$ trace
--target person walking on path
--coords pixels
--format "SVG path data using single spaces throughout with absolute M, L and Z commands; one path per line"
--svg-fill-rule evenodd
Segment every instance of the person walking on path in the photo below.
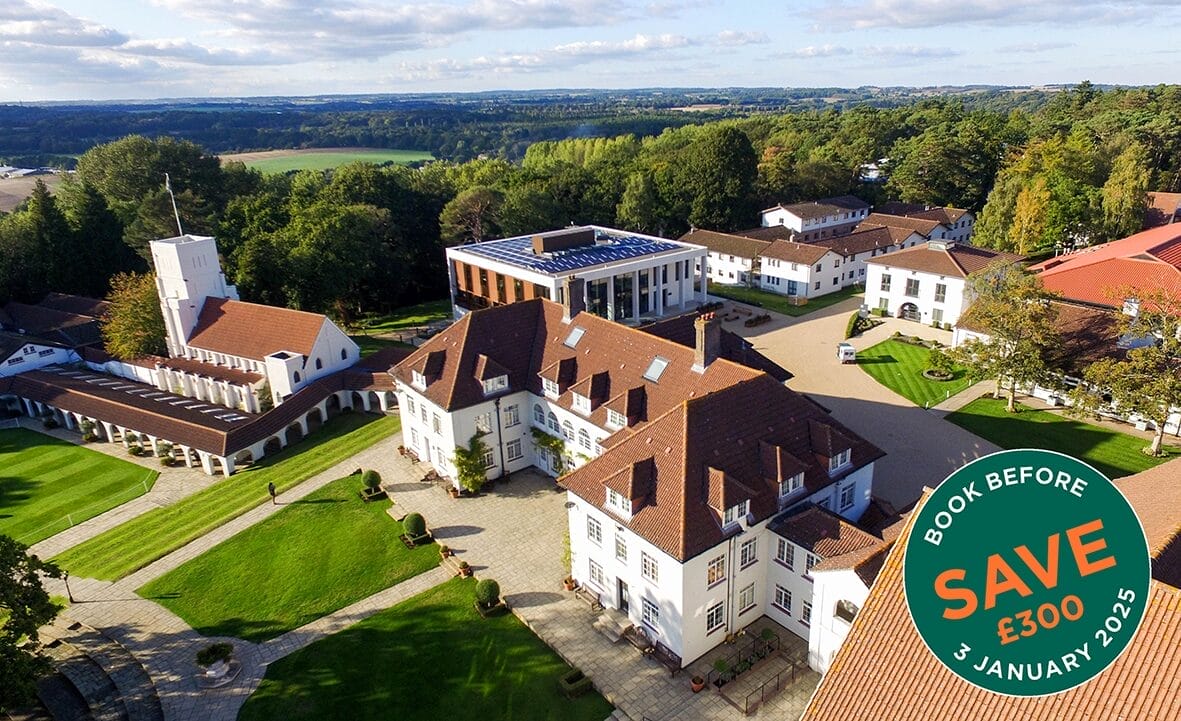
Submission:
M 276 497 L 277 493 L 275 484 L 272 482 L 268 482 L 268 491 L 272 501 L 272 505 L 277 505 L 277 501 Z

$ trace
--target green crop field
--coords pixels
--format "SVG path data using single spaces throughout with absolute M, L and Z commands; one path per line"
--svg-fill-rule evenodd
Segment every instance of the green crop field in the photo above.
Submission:
M 156 471 L 39 433 L 23 429 L 0 430 L 0 532 L 28 545 L 35 543 L 147 492 L 153 485 L 158 475 Z
M 328 170 L 355 161 L 360 161 L 378 164 L 387 163 L 403 164 L 434 159 L 432 155 L 426 151 L 390 149 L 362 148 L 342 148 L 338 149 L 297 149 L 235 154 L 221 156 L 222 162 L 239 161 L 264 173 L 283 173 L 300 170 Z

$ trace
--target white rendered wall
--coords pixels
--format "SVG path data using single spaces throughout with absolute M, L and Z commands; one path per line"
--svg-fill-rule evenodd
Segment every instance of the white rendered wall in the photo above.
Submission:
M 836 616 L 836 606 L 839 601 L 849 601 L 859 609 L 863 607 L 868 596 L 869 589 L 852 569 L 838 569 L 829 571 L 813 571 L 813 604 L 809 640 L 809 666 L 821 673 L 826 672 L 836 652 L 847 636 L 852 623 Z
M 209 297 L 238 299 L 235 287 L 227 284 L 221 269 L 215 241 L 213 237 L 185 235 L 178 238 L 152 241 L 150 245 L 156 276 L 156 282 L 166 326 L 166 338 L 170 354 L 175 357 L 183 354 L 184 346 L 196 323 L 205 299 Z
M 964 279 L 951 276 L 945 276 L 902 268 L 893 268 L 888 265 L 888 258 L 880 257 L 867 263 L 865 302 L 871 309 L 880 307 L 880 299 L 886 298 L 888 304 L 887 309 L 891 316 L 896 316 L 904 303 L 915 303 L 921 315 L 920 322 L 929 325 L 932 321 L 932 309 L 939 307 L 943 310 L 942 322 L 954 325 L 965 308 L 964 297 Z M 906 296 L 906 280 L 910 278 L 917 278 L 920 284 L 918 297 Z M 940 283 L 947 285 L 945 299 L 942 303 L 935 303 L 936 285 Z M 881 282 L 883 274 L 891 275 L 891 287 L 889 291 L 881 291 Z
M 73 350 L 51 346 L 31 343 L 16 351 L 6 359 L 0 361 L 0 377 L 15 375 L 23 372 L 55 364 L 73 363 L 81 360 Z

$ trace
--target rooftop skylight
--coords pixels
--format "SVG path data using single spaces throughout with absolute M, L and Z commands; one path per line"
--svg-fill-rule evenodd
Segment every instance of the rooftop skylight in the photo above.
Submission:
M 643 375 L 643 378 L 652 382 L 658 382 L 662 374 L 668 365 L 670 360 L 657 356 L 652 361 Z
M 564 345 L 571 348 L 575 348 L 585 332 L 585 329 L 581 327 L 574 327 L 570 332 L 564 343 Z

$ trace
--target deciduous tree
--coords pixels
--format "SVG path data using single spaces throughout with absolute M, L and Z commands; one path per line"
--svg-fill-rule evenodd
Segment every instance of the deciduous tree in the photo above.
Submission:
M 51 669 L 49 661 L 40 651 L 37 630 L 54 619 L 60 610 L 42 585 L 42 576 L 60 578 L 62 573 L 57 566 L 27 553 L 28 548 L 8 536 L 0 535 L 0 616 L 3 620 L 0 624 L 0 711 L 9 710 L 29 702 L 33 698 L 36 680 Z
M 1150 180 L 1149 157 L 1143 146 L 1134 142 L 1115 159 L 1111 172 L 1102 188 L 1103 224 L 1107 237 L 1112 239 L 1126 237 L 1139 231 L 1143 223 Z
M 132 359 L 148 355 L 163 355 L 166 351 L 164 321 L 153 273 L 122 273 L 114 277 L 111 282 L 112 291 L 107 299 L 111 304 L 107 314 L 100 322 L 106 351 L 117 358 Z
M 1058 342 L 1055 327 L 1056 311 L 1050 301 L 1054 296 L 1044 289 L 1037 278 L 1012 263 L 996 263 L 968 277 L 968 291 L 972 303 L 959 320 L 959 325 L 988 334 L 986 339 L 971 339 L 949 352 L 953 360 L 969 368 L 977 378 L 996 378 L 995 396 L 999 397 L 1002 387 L 1008 394 L 1007 410 L 1014 413 L 1017 388 L 1035 383 L 1043 379 L 1047 372 L 1046 355 Z
M 499 233 L 499 215 L 504 202 L 504 196 L 500 191 L 484 186 L 476 186 L 460 193 L 444 206 L 439 217 L 440 232 L 444 244 L 449 246 L 467 243 L 478 243 L 495 236 Z

